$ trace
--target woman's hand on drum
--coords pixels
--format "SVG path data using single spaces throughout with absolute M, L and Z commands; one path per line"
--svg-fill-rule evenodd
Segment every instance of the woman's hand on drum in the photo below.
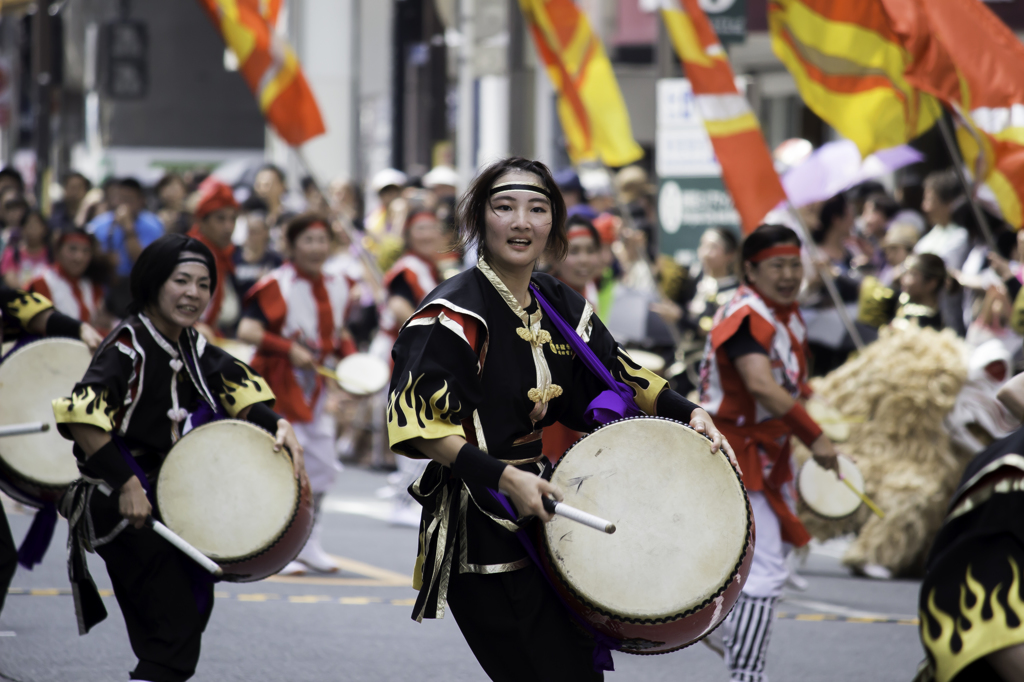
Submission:
M 80 340 L 86 344 L 90 351 L 95 351 L 103 341 L 103 337 L 97 330 L 87 323 L 82 323 L 80 330 Z
M 152 514 L 152 507 L 143 487 L 137 476 L 133 476 L 120 488 L 119 503 L 119 511 L 123 517 L 127 519 L 133 527 L 140 529 L 144 526 L 146 519 Z
M 286 446 L 292 455 L 293 467 L 296 477 L 300 478 L 305 475 L 304 460 L 304 450 L 302 446 L 299 442 L 292 426 L 286 419 L 280 419 L 277 423 L 277 429 L 274 448 L 274 452 L 279 452 Z
M 722 447 L 723 441 L 723 436 L 716 428 L 709 414 L 703 408 L 697 408 L 692 411 L 689 425 L 696 431 L 707 436 L 711 439 L 712 447 L 712 453 L 716 453 Z
M 542 497 L 547 496 L 552 496 L 558 501 L 563 501 L 563 495 L 557 487 L 537 475 L 523 471 L 509 464 L 504 470 L 499 481 L 499 489 L 510 497 L 516 509 L 521 516 L 536 516 L 545 522 L 550 521 L 554 516 L 544 509 Z
M 837 456 L 838 454 L 832 441 L 823 433 L 812 443 L 810 449 L 813 457 L 817 464 L 823 468 L 839 473 Z

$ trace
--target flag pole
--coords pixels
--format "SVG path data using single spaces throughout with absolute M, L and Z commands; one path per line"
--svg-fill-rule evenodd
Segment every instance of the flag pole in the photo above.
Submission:
M 806 225 L 804 220 L 795 206 L 787 198 L 787 203 L 791 212 L 795 217 L 800 228 L 804 245 L 808 250 L 811 260 L 836 308 L 838 314 L 843 324 L 850 336 L 857 350 L 863 350 L 865 343 L 849 314 L 835 284 L 834 278 L 826 263 L 821 262 L 819 250 L 810 235 L 810 231 Z
M 292 150 L 307 176 L 311 179 L 326 207 L 331 220 L 339 223 L 356 249 L 368 275 L 368 280 L 374 291 L 374 299 L 382 304 L 385 299 L 385 291 L 383 285 L 383 275 L 377 264 L 375 257 L 367 250 L 363 243 L 364 235 L 360 234 L 346 217 L 342 215 L 332 207 L 317 175 L 300 149 L 296 147 L 291 147 Z
M 953 162 L 953 167 L 977 221 L 980 229 L 991 251 L 998 253 L 996 241 L 987 220 L 976 199 L 974 191 L 963 169 L 963 163 L 956 143 L 944 112 L 938 119 L 938 124 L 948 151 Z

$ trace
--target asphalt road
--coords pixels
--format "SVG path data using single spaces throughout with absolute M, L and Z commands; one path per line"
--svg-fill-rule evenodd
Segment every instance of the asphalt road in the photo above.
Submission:
M 452 682 L 486 680 L 451 617 L 419 624 L 409 619 L 415 594 L 409 582 L 417 543 L 416 530 L 387 524 L 387 503 L 375 497 L 375 491 L 386 483 L 383 474 L 346 468 L 329 499 L 323 544 L 329 553 L 344 559 L 344 571 L 333 576 L 265 580 L 256 584 L 218 584 L 216 605 L 203 642 L 203 653 L 195 680 L 202 682 L 246 682 L 285 680 L 290 682 L 415 680 Z M 812 553 L 801 573 L 811 584 L 806 592 L 789 592 L 780 606 L 768 657 L 768 671 L 773 681 L 904 682 L 911 679 L 922 654 L 915 623 L 918 583 L 911 581 L 879 582 L 849 577 L 827 547 Z M 18 570 L 0 622 L 0 680 L 100 682 L 124 681 L 135 662 L 114 597 L 103 598 L 110 615 L 86 637 L 78 637 L 65 562 L 66 522 L 61 521 L 44 563 L 33 571 Z M 646 657 L 615 654 L 616 672 L 606 675 L 610 682 L 627 680 L 717 682 L 728 680 L 720 659 L 702 644 L 672 654 Z M 32 518 L 27 513 L 8 512 L 14 536 L 20 542 Z M 90 556 L 93 575 L 102 591 L 110 587 L 101 559 Z

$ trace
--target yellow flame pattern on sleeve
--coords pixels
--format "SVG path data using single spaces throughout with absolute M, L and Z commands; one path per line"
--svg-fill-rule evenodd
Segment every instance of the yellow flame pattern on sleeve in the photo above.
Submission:
M 241 362 L 235 362 L 243 371 L 241 379 L 236 383 L 229 380 L 226 375 L 222 375 L 222 381 L 224 389 L 218 396 L 223 406 L 231 418 L 235 418 L 243 409 L 257 403 L 273 401 L 277 398 L 264 378 L 252 371 L 248 366 Z
M 54 399 L 51 403 L 58 429 L 64 424 L 83 424 L 95 426 L 105 431 L 110 432 L 114 430 L 113 417 L 117 410 L 116 406 L 108 403 L 108 390 L 105 388 L 97 392 L 95 386 L 87 385 L 73 392 L 70 397 Z M 61 434 L 69 437 L 62 428 Z
M 998 650 L 1024 642 L 1024 602 L 1020 597 L 1020 570 L 1013 557 L 1007 557 L 1013 578 L 1006 592 L 1007 607 L 1015 614 L 1018 625 L 1013 627 L 1008 626 L 1007 613 L 998 598 L 1004 585 L 998 583 L 989 594 L 983 585 L 973 577 L 969 566 L 960 593 L 959 613 L 950 615 L 936 605 L 934 588 L 928 598 L 928 614 L 923 611 L 919 615 L 922 641 L 935 660 L 935 682 L 948 682 L 971 663 Z M 939 624 L 940 633 L 932 638 L 928 615 Z M 988 619 L 983 618 L 983 609 L 987 602 L 990 606 L 992 617 Z M 974 607 L 967 607 L 967 592 L 974 598 Z M 953 650 L 954 635 L 961 642 L 958 650 Z
M 625 350 L 618 347 L 618 360 L 622 367 L 619 378 L 632 388 L 637 405 L 645 414 L 655 416 L 657 413 L 656 409 L 657 399 L 660 394 L 668 385 L 667 381 L 649 370 L 635 363 Z
M 414 380 L 410 371 L 404 389 L 396 389 L 391 395 L 387 409 L 389 443 L 392 448 L 412 438 L 437 439 L 450 435 L 466 436 L 457 415 L 461 408 L 457 400 L 451 395 L 446 382 L 434 393 L 428 399 L 416 392 L 424 374 Z
M 53 308 L 52 302 L 48 299 L 40 294 L 27 292 L 19 292 L 19 295 L 12 300 L 7 306 L 8 310 L 20 323 L 23 328 L 27 328 L 28 324 L 37 314 Z

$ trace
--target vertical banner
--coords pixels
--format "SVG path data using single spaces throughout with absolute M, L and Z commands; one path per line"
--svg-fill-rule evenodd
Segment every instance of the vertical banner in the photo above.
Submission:
M 693 259 L 703 230 L 712 226 L 726 226 L 740 234 L 740 218 L 722 180 L 722 171 L 699 111 L 690 81 L 684 78 L 660 79 L 657 85 L 656 170 L 659 179 L 658 214 L 661 230 L 661 251 L 685 263 Z

